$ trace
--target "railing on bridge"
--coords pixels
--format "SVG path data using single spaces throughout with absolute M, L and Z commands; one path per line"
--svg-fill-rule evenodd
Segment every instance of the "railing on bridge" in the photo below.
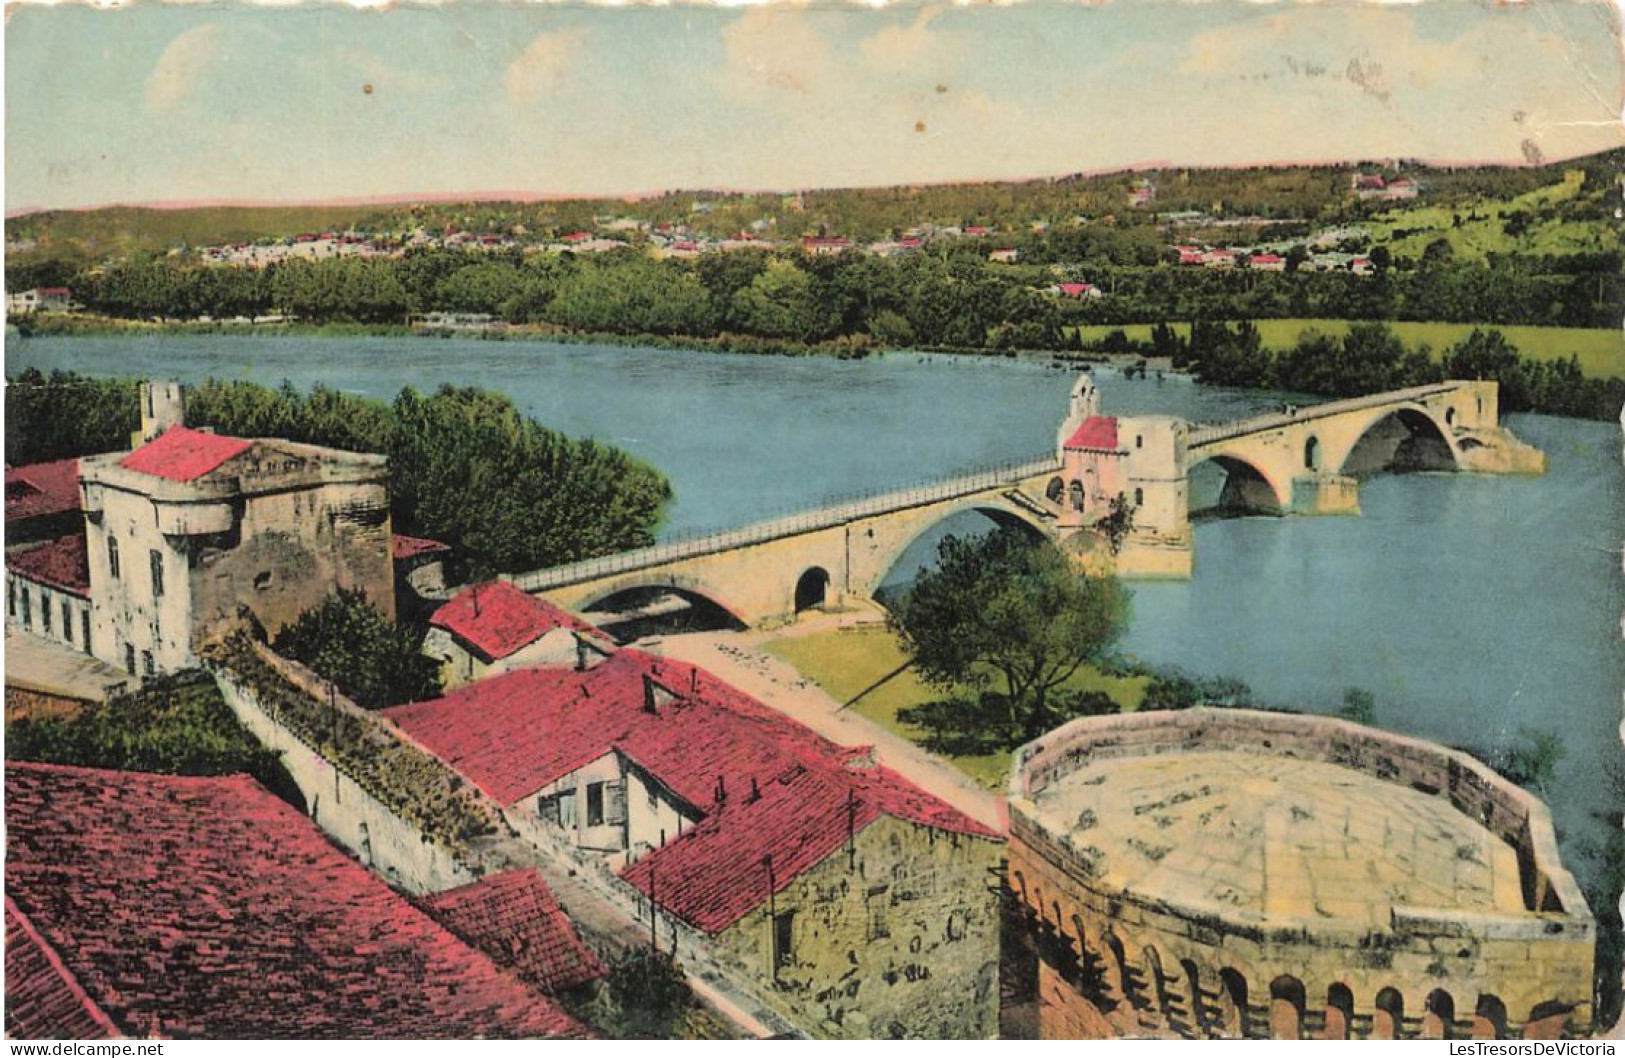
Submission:
M 904 488 L 865 493 L 847 497 L 820 508 L 724 531 L 704 531 L 650 547 L 509 577 L 514 585 L 526 591 L 541 591 L 669 563 L 680 559 L 698 557 L 839 525 L 849 521 L 977 493 L 1058 469 L 1061 462 L 1052 455 L 1028 461 L 987 467 L 943 481 Z
M 1194 427 L 1187 432 L 1187 448 L 1192 449 L 1243 435 L 1300 423 L 1306 421 L 1384 405 L 1418 400 L 1456 390 L 1459 386 L 1446 383 L 1429 385 L 1302 407 L 1294 414 L 1278 413 L 1213 425 Z

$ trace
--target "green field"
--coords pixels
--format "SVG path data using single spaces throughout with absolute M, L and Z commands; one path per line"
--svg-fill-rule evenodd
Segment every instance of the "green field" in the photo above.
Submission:
M 1625 339 L 1618 330 L 1606 329 L 1523 326 L 1497 326 L 1436 322 L 1390 321 L 1386 323 L 1407 346 L 1426 344 L 1437 354 L 1468 336 L 1475 329 L 1497 329 L 1524 355 L 1535 360 L 1565 359 L 1577 355 L 1583 373 L 1593 377 L 1625 377 Z M 1350 328 L 1350 321 L 1317 319 L 1278 319 L 1256 321 L 1265 346 L 1276 351 L 1294 346 L 1301 331 L 1312 329 L 1339 336 Z M 1130 340 L 1149 341 L 1152 325 L 1093 325 L 1079 328 L 1086 342 L 1097 342 L 1113 331 L 1121 329 Z M 1174 330 L 1188 338 L 1189 325 L 1175 322 Z
M 831 632 L 780 638 L 765 643 L 766 651 L 787 662 L 843 704 L 903 664 L 906 659 L 894 635 L 880 626 L 862 626 Z M 900 711 L 944 698 L 944 693 L 925 684 L 911 669 L 891 679 L 850 706 L 855 712 L 910 741 L 921 742 L 926 732 L 899 719 Z M 1138 707 L 1148 681 L 1145 677 L 1112 678 L 1085 666 L 1064 686 L 1078 691 L 1103 691 L 1127 711 Z M 945 756 L 948 761 L 985 788 L 1002 791 L 1010 768 L 1009 751 L 973 756 Z
M 1457 259 L 1481 260 L 1491 254 L 1558 255 L 1615 251 L 1621 244 L 1614 224 L 1562 219 L 1557 207 L 1582 193 L 1584 183 L 1566 180 L 1505 200 L 1478 197 L 1470 202 L 1448 206 L 1420 205 L 1380 214 L 1366 224 L 1375 243 L 1386 244 L 1394 255 L 1419 259 L 1429 244 L 1440 238 L 1448 240 Z M 1526 229 L 1515 235 L 1507 233 L 1507 219 L 1520 212 L 1528 218 Z

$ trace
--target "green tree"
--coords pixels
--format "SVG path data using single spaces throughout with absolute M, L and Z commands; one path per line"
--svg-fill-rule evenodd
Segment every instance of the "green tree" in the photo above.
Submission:
M 124 449 L 141 422 L 137 383 L 132 379 L 100 380 L 70 372 L 54 371 L 48 376 L 33 367 L 8 380 L 5 392 L 5 460 L 8 466 L 19 466 Z
M 1376 724 L 1375 700 L 1373 695 L 1368 690 L 1352 687 L 1345 690 L 1343 698 L 1344 704 L 1338 711 L 1337 716 L 1367 726 L 1372 726 Z
M 614 1035 L 623 1038 L 652 1039 L 671 1039 L 681 1034 L 685 1017 L 694 1003 L 693 994 L 681 969 L 672 955 L 640 946 L 627 951 L 613 962 L 603 988 L 599 1007 L 593 1020 Z
M 1085 578 L 1073 571 L 1067 557 L 1051 546 L 1034 542 L 1019 529 L 1001 528 L 978 538 L 947 537 L 940 543 L 937 567 L 924 571 L 896 603 L 887 620 L 921 677 L 943 690 L 965 684 L 982 690 L 1002 678 L 1002 693 L 981 695 L 985 708 L 998 711 L 1011 739 L 1028 740 L 1048 729 L 1057 718 L 1050 701 L 1051 693 L 1088 662 L 1100 659 L 1127 628 L 1129 593 L 1113 578 Z
M 341 589 L 317 607 L 304 613 L 297 621 L 280 632 L 272 645 L 277 652 L 297 661 L 333 683 L 341 692 L 366 709 L 378 709 L 437 696 L 440 692 L 439 663 L 421 652 L 421 634 L 391 622 L 357 590 Z

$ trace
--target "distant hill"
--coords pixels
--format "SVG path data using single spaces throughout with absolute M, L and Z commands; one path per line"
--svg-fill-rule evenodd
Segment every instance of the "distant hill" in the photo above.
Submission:
M 1535 213 L 1513 223 L 1517 232 L 1541 229 L 1540 215 L 1557 211 L 1582 224 L 1606 217 L 1604 197 L 1625 169 L 1625 149 L 1541 166 L 1437 166 L 1404 160 L 1327 165 L 1205 169 L 1184 168 L 1073 175 L 1030 181 L 758 193 L 677 191 L 636 200 L 485 201 L 342 205 L 139 207 L 46 211 L 6 219 L 7 249 L 27 259 L 52 258 L 95 261 L 106 257 L 353 228 L 375 232 L 446 229 L 544 235 L 593 227 L 606 218 L 688 225 L 701 234 L 723 236 L 751 227 L 783 239 L 821 232 L 873 240 L 924 223 L 986 226 L 1002 237 L 1027 232 L 1036 224 L 1071 223 L 1080 217 L 1123 225 L 1142 223 L 1154 213 L 1199 211 L 1209 215 L 1319 224 L 1374 221 L 1373 230 L 1403 241 L 1440 228 L 1450 228 L 1452 242 L 1469 254 L 1505 248 L 1505 223 L 1511 213 Z M 1361 202 L 1351 193 L 1352 178 L 1361 171 L 1409 177 L 1421 186 L 1421 195 L 1411 203 Z M 1566 232 L 1548 226 L 1542 242 L 1552 253 L 1580 249 Z M 1587 174 L 1582 189 L 1543 197 L 1532 193 L 1560 184 L 1570 170 Z M 1515 204 L 1475 213 L 1470 207 L 1481 198 L 1503 202 L 1534 195 Z M 1130 205 L 1137 188 L 1145 201 Z

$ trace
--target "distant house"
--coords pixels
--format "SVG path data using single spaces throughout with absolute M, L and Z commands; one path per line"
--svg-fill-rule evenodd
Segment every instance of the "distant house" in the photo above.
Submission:
M 1236 256 L 1233 251 L 1225 249 L 1215 249 L 1204 252 L 1202 260 L 1203 266 L 1208 268 L 1223 269 L 1234 267 L 1236 263 Z
M 1002 248 L 991 251 L 988 257 L 989 261 L 995 263 L 1017 263 L 1020 258 L 1020 250 L 1012 248 Z
M 1155 202 L 1157 192 L 1154 184 L 1149 181 L 1141 180 L 1129 191 L 1128 202 L 1130 208 L 1142 209 L 1149 206 Z
M 5 772 L 7 852 L 5 871 L 5 1028 L 10 1039 L 203 1038 L 366 1039 L 583 1037 L 591 1032 L 555 1001 L 520 979 L 519 957 L 506 969 L 341 851 L 298 810 L 245 775 L 201 779 L 7 761 Z
M 1409 178 L 1405 177 L 1397 177 L 1387 183 L 1384 197 L 1391 200 L 1406 200 L 1416 198 L 1419 190 L 1417 183 Z
M 1351 272 L 1356 275 L 1369 275 L 1373 274 L 1375 270 L 1370 260 L 1364 257 L 1356 257 L 1350 262 L 1349 267 Z
M 546 601 L 529 594 L 504 581 L 496 581 L 465 588 L 433 613 L 422 651 L 442 661 L 442 679 L 448 689 L 513 670 L 544 664 L 594 664 L 610 651 L 610 641 L 600 630 Z
M 837 255 L 851 248 L 852 244 L 849 238 L 837 236 L 830 237 L 824 236 L 810 236 L 802 238 L 802 247 L 804 251 L 815 256 L 828 256 Z
M 1093 299 L 1103 297 L 1103 292 L 1093 284 L 1082 282 L 1065 282 L 1051 286 L 1048 290 L 1052 295 L 1075 299 Z
M 383 715 L 501 805 L 508 825 L 542 846 L 567 842 L 591 869 L 612 872 L 655 911 L 655 933 L 673 944 L 678 924 L 698 935 L 680 943 L 703 944 L 728 976 L 812 1036 L 868 1038 L 877 1035 L 987 1038 L 996 1031 L 999 988 L 997 866 L 1003 843 L 996 833 L 874 761 L 871 749 L 838 746 L 697 667 L 624 648 L 585 672 L 568 667 L 531 668 L 481 680 L 437 700 L 390 708 Z
M 1205 263 L 1205 251 L 1199 246 L 1181 245 L 1173 247 L 1178 255 L 1178 261 L 1179 265 L 1199 266 Z
M 7 294 L 7 316 L 26 315 L 36 313 L 54 313 L 71 311 L 75 306 L 71 289 L 63 287 L 43 287 L 15 293 Z
M 1276 272 L 1285 272 L 1285 257 L 1271 253 L 1253 255 L 1249 258 L 1248 266 L 1255 271 Z

